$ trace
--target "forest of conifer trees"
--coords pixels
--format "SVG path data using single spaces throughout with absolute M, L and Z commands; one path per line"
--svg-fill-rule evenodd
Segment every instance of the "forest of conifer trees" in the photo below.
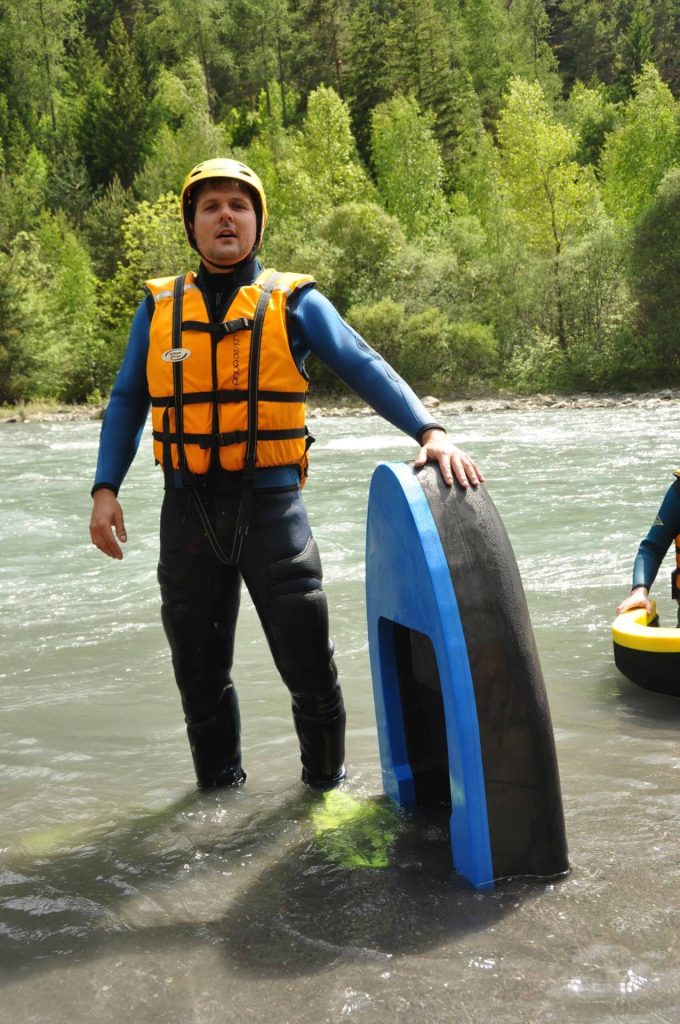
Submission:
M 195 266 L 178 217 L 178 194 L 187 169 L 208 156 L 232 155 L 253 165 L 265 182 L 271 217 L 262 257 L 267 265 L 311 274 L 340 311 L 417 389 L 447 396 L 508 389 L 520 392 L 648 388 L 680 380 L 680 0 L 205 0 L 0 0 L 0 404 L 32 400 L 101 401 L 110 388 L 146 278 Z M 337 386 L 323 366 L 309 368 L 317 389 Z

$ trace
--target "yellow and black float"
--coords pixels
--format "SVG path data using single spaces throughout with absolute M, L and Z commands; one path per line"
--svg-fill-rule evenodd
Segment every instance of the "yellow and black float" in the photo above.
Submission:
M 618 616 L 612 626 L 615 663 L 620 672 L 640 687 L 659 693 L 674 696 L 680 696 L 680 628 L 661 628 L 656 602 L 651 601 L 651 614 L 644 608 L 633 609 Z M 675 556 L 676 566 L 671 575 L 671 597 L 680 603 L 680 534 L 675 539 Z M 678 615 L 678 626 L 680 626 L 680 609 Z M 676 476 L 680 476 L 680 470 L 676 470 Z
M 544 682 L 519 571 L 504 526 L 486 488 L 447 487 L 432 463 L 417 471 L 403 463 L 379 464 L 372 478 L 368 502 L 366 582 L 369 647 L 384 790 L 398 805 L 450 806 L 450 837 L 454 868 L 476 888 L 487 889 L 506 877 L 556 878 L 569 870 L 557 760 Z
M 680 629 L 660 626 L 656 605 L 652 601 L 652 614 L 648 613 L 645 608 L 634 609 L 617 616 L 612 626 L 612 634 L 615 663 L 620 672 L 640 687 L 662 694 L 680 696 Z

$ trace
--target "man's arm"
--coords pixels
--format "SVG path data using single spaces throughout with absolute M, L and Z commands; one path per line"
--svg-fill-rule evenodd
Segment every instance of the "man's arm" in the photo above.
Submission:
M 651 613 L 651 603 L 648 598 L 648 594 L 657 575 L 660 566 L 670 546 L 680 531 L 680 480 L 676 479 L 666 493 L 655 520 L 648 533 L 640 544 L 633 567 L 632 592 L 617 608 L 617 615 L 638 607 L 644 607 Z
M 476 485 L 485 478 L 472 459 L 450 441 L 444 430 L 431 416 L 409 386 L 384 359 L 363 340 L 339 315 L 332 304 L 314 288 L 308 287 L 293 296 L 289 304 L 289 322 L 291 330 L 291 349 L 301 369 L 310 350 L 327 365 L 333 372 L 380 415 L 403 432 L 416 439 L 421 446 L 414 464 L 421 467 L 429 459 L 439 463 L 444 480 L 451 485 L 454 476 L 462 486 Z
M 150 402 L 146 377 L 146 366 L 149 338 L 149 313 L 144 300 L 135 313 L 125 355 L 111 392 L 100 435 L 99 452 L 92 495 L 94 504 L 90 524 L 90 534 L 93 544 L 110 557 L 120 559 L 124 556 L 118 542 L 127 540 L 122 509 L 117 499 L 118 491 L 135 456 L 148 413 Z

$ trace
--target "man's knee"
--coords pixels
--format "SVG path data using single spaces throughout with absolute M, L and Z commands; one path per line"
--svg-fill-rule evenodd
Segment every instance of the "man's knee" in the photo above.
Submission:
M 268 568 L 266 578 L 267 589 L 272 598 L 290 594 L 322 591 L 322 566 L 318 547 L 314 538 L 310 536 L 303 550 L 293 556 L 273 562 Z

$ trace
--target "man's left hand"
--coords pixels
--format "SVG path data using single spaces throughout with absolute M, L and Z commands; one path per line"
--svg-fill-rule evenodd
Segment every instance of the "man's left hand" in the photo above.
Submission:
M 485 478 L 482 472 L 470 456 L 452 443 L 444 431 L 434 428 L 425 432 L 422 437 L 422 445 L 414 462 L 416 468 L 423 466 L 428 461 L 438 462 L 443 479 L 447 485 L 452 486 L 454 477 L 461 486 L 466 487 L 471 484 L 475 488 L 480 482 L 484 482 Z

